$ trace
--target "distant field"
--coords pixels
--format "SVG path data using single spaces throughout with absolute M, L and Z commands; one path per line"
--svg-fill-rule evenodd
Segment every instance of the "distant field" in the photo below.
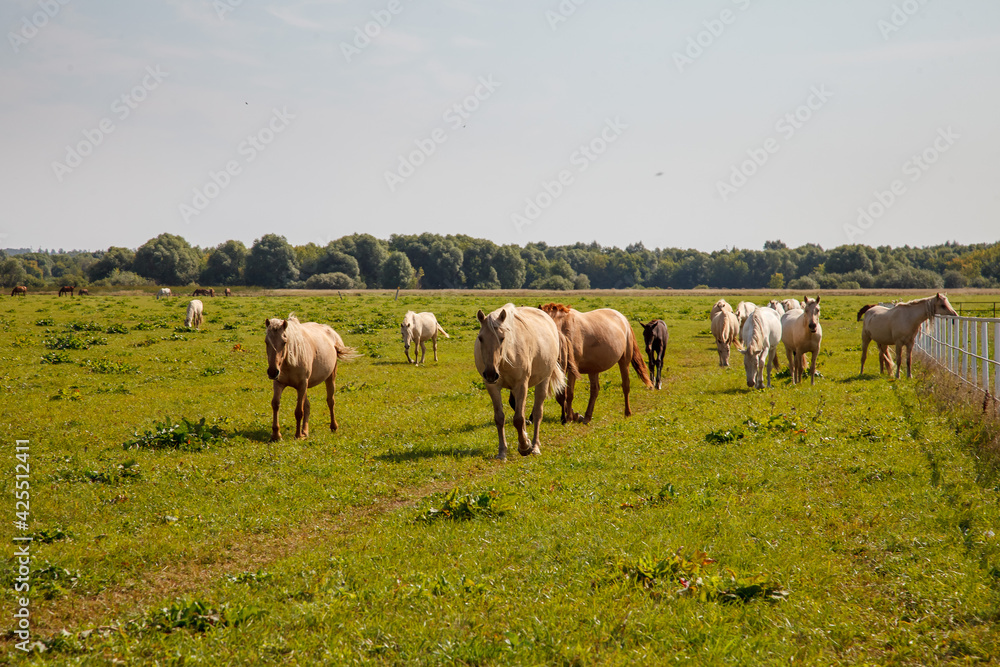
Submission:
M 204 298 L 207 321 L 200 332 L 182 327 L 188 297 L 115 296 L 10 298 L 0 304 L 0 385 L 3 389 L 4 543 L 32 534 L 31 633 L 49 648 L 31 659 L 41 662 L 368 663 L 391 664 L 934 664 L 1000 660 L 1000 481 L 983 473 L 958 426 L 918 391 L 922 367 L 912 381 L 880 378 L 874 347 L 863 378 L 858 378 L 860 327 L 854 316 L 861 304 L 929 294 L 823 294 L 824 341 L 816 386 L 794 386 L 783 376 L 772 390 L 748 391 L 738 352 L 732 370 L 719 369 L 707 314 L 718 297 L 763 301 L 765 292 L 405 292 L 281 293 L 240 298 Z M 561 299 L 582 310 L 613 306 L 633 321 L 662 317 L 671 330 L 662 391 L 647 390 L 632 378 L 633 417 L 625 420 L 617 371 L 606 373 L 592 424 L 562 426 L 554 400 L 546 402 L 540 456 L 498 462 L 491 404 L 471 360 L 477 309 L 491 310 L 511 299 L 524 306 Z M 281 415 L 284 442 L 269 443 L 271 383 L 266 376 L 262 321 L 289 314 L 330 324 L 363 356 L 339 368 L 336 435 L 327 429 L 322 386 L 312 389 L 311 438 L 294 441 L 293 391 L 285 391 Z M 407 366 L 397 325 L 408 310 L 433 310 L 451 338 L 439 341 L 440 362 Z M 25 533 L 13 527 L 16 439 L 30 440 L 30 529 Z M 8 554 L 0 615 L 14 627 L 16 560 Z M 996 293 L 951 293 L 951 301 L 1000 301 Z M 186 420 L 192 430 L 182 438 L 156 429 Z M 3 649 L 9 661 L 24 659 L 8 632 Z M 586 405 L 585 379 L 577 388 L 577 410 Z

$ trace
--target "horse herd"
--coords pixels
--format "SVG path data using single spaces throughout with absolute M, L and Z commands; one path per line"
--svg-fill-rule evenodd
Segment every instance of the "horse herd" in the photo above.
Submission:
M 600 388 L 599 374 L 617 364 L 621 373 L 625 417 L 631 416 L 629 365 L 646 387 L 660 389 L 664 350 L 669 339 L 666 323 L 658 319 L 642 325 L 647 359 L 645 365 L 629 321 L 617 310 L 604 308 L 582 313 L 563 304 L 552 303 L 537 307 L 521 307 L 509 303 L 491 312 L 477 311 L 480 328 L 474 344 L 474 364 L 491 399 L 498 436 L 497 460 L 507 458 L 502 390 L 508 390 L 520 455 L 540 454 L 539 430 L 545 397 L 553 394 L 560 406 L 562 422 L 590 423 Z M 728 366 L 729 348 L 734 344 L 743 355 L 748 387 L 759 388 L 771 387 L 771 370 L 778 367 L 777 345 L 783 343 L 793 383 L 800 383 L 805 372 L 805 356 L 810 355 L 809 373 L 811 384 L 815 382 L 817 357 L 822 339 L 820 297 L 799 302 L 793 299 L 761 306 L 742 301 L 735 310 L 722 298 L 713 306 L 710 317 L 721 366 Z M 307 389 L 326 383 L 331 432 L 337 429 L 334 394 L 338 359 L 349 360 L 358 356 L 330 326 L 312 322 L 302 323 L 293 314 L 285 319 L 265 319 L 268 376 L 273 382 L 272 441 L 281 439 L 278 418 L 281 394 L 287 386 L 296 389 L 296 439 L 308 436 L 309 403 Z M 921 323 L 934 315 L 957 315 L 944 295 L 939 294 L 891 306 L 871 304 L 858 311 L 858 322 L 863 319 L 861 373 L 871 340 L 879 346 L 880 358 L 891 373 L 890 346 L 895 346 L 897 360 L 902 361 L 902 347 L 907 348 L 907 377 L 911 377 L 910 364 L 913 341 Z M 431 340 L 437 362 L 437 335 L 447 335 L 433 314 L 408 311 L 400 328 L 408 363 L 423 364 L 426 340 Z M 576 379 L 585 374 L 590 380 L 589 403 L 583 416 L 572 409 Z M 525 429 L 527 394 L 535 389 L 530 415 L 533 432 L 530 440 Z M 410 360 L 409 347 L 420 344 L 421 358 Z

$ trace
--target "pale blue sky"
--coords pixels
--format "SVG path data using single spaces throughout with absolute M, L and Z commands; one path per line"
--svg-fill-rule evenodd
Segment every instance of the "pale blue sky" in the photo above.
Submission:
M 745 0 L 475 2 L 471 0 L 310 1 L 280 4 L 232 0 L 105 1 L 7 0 L 0 7 L 5 43 L 0 46 L 0 123 L 4 136 L 0 162 L 0 247 L 105 248 L 112 244 L 134 247 L 165 230 L 204 246 L 276 232 L 296 243 L 323 243 L 348 233 L 463 233 L 504 243 L 596 241 L 621 247 L 640 240 L 648 247 L 759 248 L 767 238 L 832 247 L 851 241 L 874 245 L 996 241 L 1000 236 L 1000 4 L 993 0 L 842 0 L 836 3 Z M 392 18 L 364 48 L 344 54 L 359 28 L 376 32 L 373 13 Z M 416 141 L 435 148 L 412 173 L 399 169 L 399 156 L 418 150 Z M 857 225 L 859 206 L 879 213 L 878 197 L 891 204 L 865 228 Z M 676 58 L 699 38 L 705 47 L 685 64 Z M 467 99 L 470 109 L 460 126 L 449 109 Z M 765 163 L 745 165 L 746 181 L 731 175 L 750 155 Z M 919 167 L 907 160 L 926 151 L 933 163 Z M 566 20 L 553 20 L 560 7 L 576 9 Z M 781 118 L 798 110 L 797 129 Z M 527 199 L 546 206 L 536 217 Z M 66 148 L 90 152 L 75 161 Z M 591 142 L 600 155 L 577 152 Z

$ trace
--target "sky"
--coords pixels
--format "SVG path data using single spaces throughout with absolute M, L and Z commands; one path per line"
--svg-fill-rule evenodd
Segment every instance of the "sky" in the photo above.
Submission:
M 271 4 L 249 0 L 5 0 L 0 7 L 0 91 L 0 246 L 101 250 L 113 245 L 135 248 L 163 231 L 205 248 L 236 238 L 249 245 L 267 232 L 284 235 L 292 244 L 325 243 L 348 234 L 465 234 L 505 244 L 593 242 L 621 248 L 640 241 L 648 248 L 761 248 L 766 240 L 833 247 L 847 243 L 900 246 L 1000 241 L 1000 4 L 993 0 L 840 0 L 832 2 L 777 0 L 553 0 L 486 2 L 467 0 L 313 0 Z

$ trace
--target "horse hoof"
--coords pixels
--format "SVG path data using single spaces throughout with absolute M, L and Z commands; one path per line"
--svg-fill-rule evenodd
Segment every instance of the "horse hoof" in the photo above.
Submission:
M 494 460 L 501 461 L 505 461 L 506 459 L 506 455 L 504 454 L 499 454 L 492 458 L 494 458 Z

